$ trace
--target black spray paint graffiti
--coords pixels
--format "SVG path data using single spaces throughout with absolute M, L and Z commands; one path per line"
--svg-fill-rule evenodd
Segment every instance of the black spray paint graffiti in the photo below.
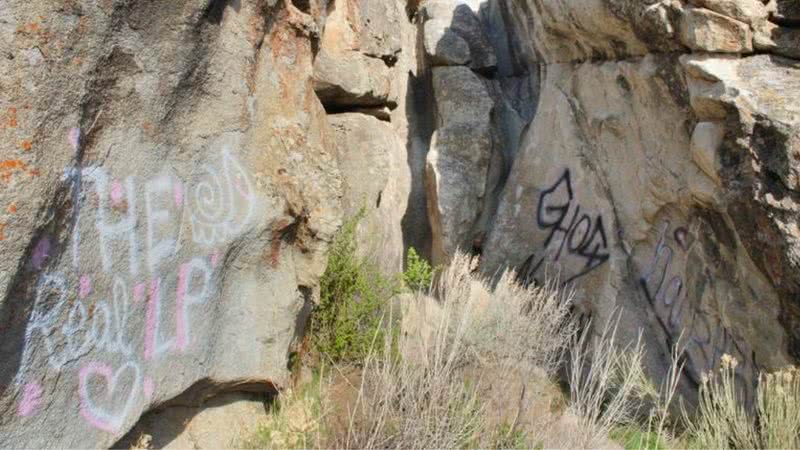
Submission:
M 673 258 L 680 256 L 667 242 L 671 224 L 665 221 L 651 261 L 639 281 L 641 287 L 648 301 L 655 312 L 656 317 L 665 334 L 668 347 L 672 348 L 683 335 L 680 346 L 685 346 L 686 363 L 684 372 L 696 385 L 701 382 L 703 374 L 712 371 L 726 353 L 737 359 L 736 376 L 745 388 L 747 404 L 752 404 L 752 389 L 757 378 L 758 369 L 753 352 L 725 326 L 719 317 L 713 317 L 698 310 L 696 306 L 691 304 L 685 279 L 681 276 L 672 273 Z M 692 244 L 689 230 L 684 227 L 677 227 L 671 235 L 681 252 L 688 253 Z M 712 275 L 704 271 L 699 273 L 707 282 L 712 282 Z
M 537 225 L 540 230 L 548 232 L 540 254 L 535 253 L 528 257 L 520 270 L 521 278 L 529 282 L 546 262 L 557 263 L 565 253 L 581 259 L 584 264 L 577 273 L 565 279 L 565 284 L 585 275 L 607 262 L 609 258 L 607 237 L 602 216 L 598 214 L 594 216 L 582 211 L 581 206 L 575 199 L 570 170 L 566 168 L 561 177 L 550 187 L 540 194 L 537 212 Z

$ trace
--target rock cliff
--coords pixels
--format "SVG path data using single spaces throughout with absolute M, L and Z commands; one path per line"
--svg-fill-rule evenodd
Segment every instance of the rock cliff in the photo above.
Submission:
M 800 7 L 792 0 L 269 0 L 83 1 L 9 0 L 0 6 L 0 221 L 0 362 L 0 447 L 111 447 L 151 409 L 189 406 L 224 391 L 274 392 L 289 383 L 287 363 L 314 303 L 328 245 L 344 219 L 365 211 L 359 234 L 363 252 L 388 272 L 397 272 L 410 245 L 442 264 L 459 248 L 482 254 L 481 269 L 490 275 L 510 265 L 526 283 L 555 276 L 580 294 L 576 312 L 601 322 L 621 313 L 622 333 L 631 338 L 643 331 L 651 372 L 658 376 L 678 340 L 687 347 L 686 380 L 696 383 L 727 352 L 739 359 L 738 376 L 751 386 L 758 370 L 778 367 L 800 359 L 800 105 Z
M 791 99 L 800 82 L 800 64 L 791 58 L 797 45 L 797 22 L 787 2 L 735 1 L 529 1 L 506 2 L 517 41 L 531 44 L 520 48 L 521 58 L 541 71 L 538 113 L 520 137 L 520 145 L 484 249 L 486 270 L 512 264 L 531 280 L 553 273 L 584 291 L 582 309 L 606 319 L 618 308 L 631 335 L 644 328 L 654 373 L 682 334 L 687 353 L 686 378 L 699 383 L 701 372 L 714 368 L 723 352 L 738 358 L 737 376 L 751 386 L 759 369 L 780 367 L 797 357 L 798 266 L 796 156 L 800 148 L 800 111 Z

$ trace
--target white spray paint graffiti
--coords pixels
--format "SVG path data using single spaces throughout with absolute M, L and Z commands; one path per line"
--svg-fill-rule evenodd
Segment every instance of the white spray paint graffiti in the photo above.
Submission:
M 250 222 L 254 213 L 254 193 L 253 186 L 241 165 L 228 151 L 224 151 L 222 159 L 222 173 L 218 170 L 208 166 L 203 167 L 207 174 L 207 178 L 195 185 L 193 199 L 191 217 L 191 225 L 194 243 L 210 246 L 223 243 L 243 232 L 243 228 Z M 243 201 L 237 203 L 237 197 Z
M 140 366 L 133 362 L 128 362 L 115 371 L 106 363 L 90 362 L 81 368 L 78 375 L 79 381 L 80 411 L 85 420 L 96 428 L 112 433 L 118 432 L 135 405 L 141 385 L 142 377 Z M 98 392 L 90 388 L 90 381 L 98 379 L 99 377 L 102 383 L 95 383 L 105 388 Z M 110 400 L 124 398 L 121 408 L 113 404 Z M 112 411 L 116 408 L 116 413 Z
M 118 433 L 132 415 L 139 412 L 154 393 L 155 381 L 146 375 L 147 367 L 170 353 L 188 353 L 194 342 L 192 322 L 193 313 L 207 303 L 217 289 L 215 274 L 224 246 L 246 233 L 256 222 L 256 194 L 248 173 L 228 149 L 223 149 L 218 166 L 205 165 L 200 181 L 185 183 L 174 175 L 163 173 L 143 181 L 129 175 L 123 180 L 114 179 L 103 167 L 70 168 L 65 171 L 65 180 L 73 182 L 76 190 L 75 221 L 69 252 L 74 273 L 44 272 L 38 278 L 32 312 L 25 331 L 25 345 L 15 384 L 20 390 L 17 412 L 20 417 L 34 417 L 46 401 L 45 388 L 29 380 L 34 361 L 45 361 L 52 371 L 76 373 L 81 415 L 91 427 L 111 433 Z M 45 235 L 33 251 L 32 266 L 37 270 L 45 268 L 53 250 L 52 240 Z M 190 251 L 182 247 L 182 230 L 187 222 L 191 240 L 183 245 L 199 247 L 200 254 L 178 261 L 178 254 Z M 98 358 L 102 355 L 115 356 L 118 368 Z M 90 356 L 92 362 L 81 361 Z

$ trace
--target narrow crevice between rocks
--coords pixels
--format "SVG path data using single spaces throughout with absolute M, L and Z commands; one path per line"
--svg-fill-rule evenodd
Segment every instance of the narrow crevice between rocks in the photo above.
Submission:
M 369 106 L 347 105 L 332 105 L 323 105 L 327 115 L 331 115 L 351 113 L 357 113 L 372 116 L 380 120 L 387 122 L 391 122 L 391 109 L 387 106 Z
M 310 14 L 311 12 L 311 1 L 309 0 L 291 0 L 292 5 L 296 8 L 302 12 L 306 14 Z

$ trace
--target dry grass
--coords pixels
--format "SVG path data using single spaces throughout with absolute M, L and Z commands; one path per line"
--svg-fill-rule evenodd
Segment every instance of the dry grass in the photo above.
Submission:
M 618 322 L 609 321 L 604 327 L 599 337 L 592 337 L 590 326 L 577 338 L 572 346 L 570 358 L 570 408 L 580 420 L 584 441 L 578 443 L 580 447 L 589 447 L 599 440 L 609 435 L 612 429 L 632 423 L 641 405 L 639 401 L 642 397 L 645 378 L 642 365 L 643 351 L 641 338 L 632 346 L 618 346 L 616 335 Z
M 277 449 L 324 448 L 326 443 L 328 430 L 325 429 L 327 411 L 323 410 L 327 403 L 326 398 L 330 385 L 330 376 L 317 375 L 309 382 L 297 389 L 285 391 L 272 405 L 267 420 L 259 426 L 255 433 L 238 443 L 235 448 L 254 449 Z
M 719 372 L 702 383 L 697 414 L 675 418 L 670 415 L 683 368 L 680 349 L 673 349 L 673 362 L 661 388 L 654 387 L 645 376 L 643 365 L 644 350 L 641 338 L 626 345 L 617 339 L 618 318 L 593 331 L 590 325 L 581 332 L 569 313 L 574 295 L 552 286 L 523 287 L 516 283 L 514 272 L 506 272 L 493 284 L 475 273 L 476 260 L 460 254 L 443 270 L 429 293 L 404 294 L 395 302 L 401 310 L 386 313 L 401 316 L 399 332 L 382 330 L 364 338 L 371 349 L 355 366 L 333 365 L 333 378 L 317 378 L 314 389 L 283 395 L 280 406 L 249 447 L 273 448 L 620 448 L 608 436 L 622 433 L 626 448 L 657 449 L 670 447 L 715 448 L 800 448 L 800 373 L 795 368 L 760 377 L 755 413 L 747 412 L 735 384 L 735 360 L 726 356 Z M 570 391 L 565 396 L 554 379 L 565 372 Z M 687 431 L 680 442 L 672 438 L 679 418 Z M 380 323 L 397 323 L 390 316 Z
M 551 379 L 562 365 L 569 346 L 576 342 L 577 327 L 569 312 L 572 295 L 549 286 L 525 288 L 516 283 L 513 271 L 503 274 L 494 286 L 474 273 L 475 261 L 464 255 L 457 255 L 449 266 L 442 271 L 433 289 L 436 299 L 422 293 L 404 298 L 403 331 L 398 344 L 399 352 L 389 351 L 395 344 L 388 333 L 383 352 L 373 352 L 366 361 L 357 400 L 351 412 L 347 432 L 337 437 L 332 446 L 346 448 L 442 448 L 572 446 L 579 444 L 609 444 L 607 437 L 582 433 L 581 419 L 565 409 L 562 395 Z
M 744 405 L 743 394 L 736 382 L 735 372 L 738 361 L 728 355 L 723 355 L 721 366 L 716 373 L 705 375 L 699 393 L 699 405 L 697 413 L 692 417 L 685 413 L 685 419 L 689 424 L 689 439 L 692 446 L 703 448 L 800 448 L 800 371 L 793 367 L 770 374 L 761 374 L 757 391 L 757 403 L 755 412 L 748 411 Z
M 354 394 L 344 405 L 330 405 L 328 394 L 322 394 L 314 425 L 304 419 L 303 427 L 291 426 L 287 413 L 307 418 L 308 404 L 291 395 L 285 397 L 271 421 L 260 433 L 261 447 L 416 448 L 532 447 L 561 439 L 576 421 L 572 416 L 562 421 L 566 401 L 555 383 L 549 381 L 562 364 L 568 347 L 578 329 L 569 312 L 572 295 L 550 287 L 522 287 L 515 283 L 513 272 L 503 274 L 494 286 L 474 273 L 475 260 L 460 254 L 440 274 L 432 290 L 437 298 L 421 291 L 401 297 L 402 317 L 400 333 L 374 333 L 372 350 L 361 363 L 359 377 L 342 377 Z M 343 366 L 333 370 L 348 372 Z M 394 323 L 391 317 L 383 323 Z

